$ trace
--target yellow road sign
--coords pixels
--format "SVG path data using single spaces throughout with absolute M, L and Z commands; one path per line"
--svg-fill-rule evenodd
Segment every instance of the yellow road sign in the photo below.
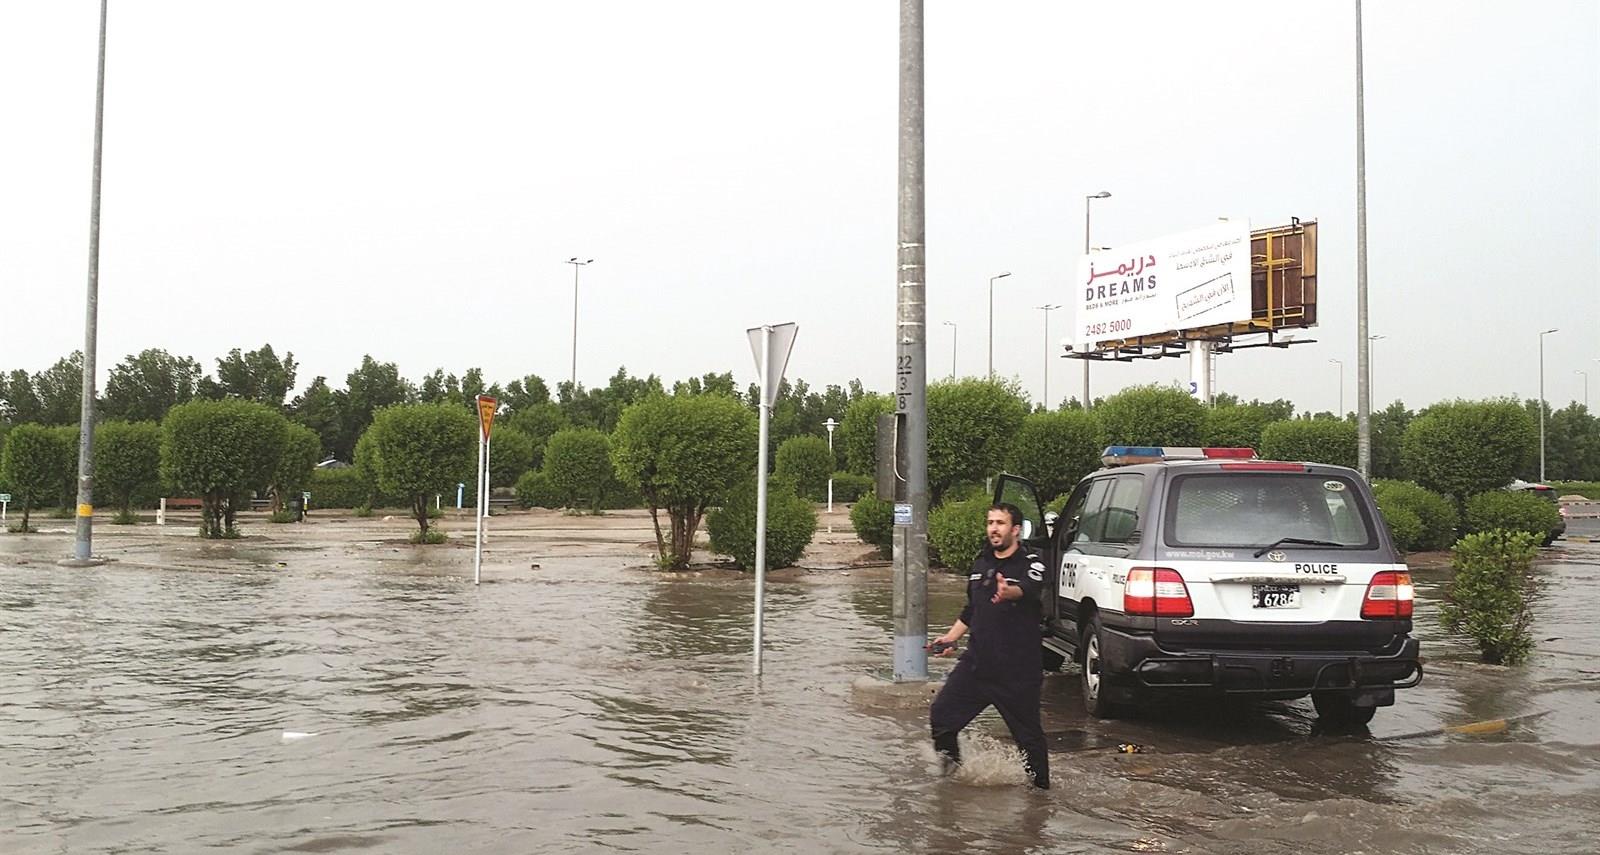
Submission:
M 496 398 L 480 394 L 476 399 L 479 413 L 481 435 L 484 442 L 489 439 L 495 414 L 499 403 Z

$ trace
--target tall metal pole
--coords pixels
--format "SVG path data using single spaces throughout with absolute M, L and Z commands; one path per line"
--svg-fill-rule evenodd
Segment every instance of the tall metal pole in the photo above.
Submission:
M 755 543 L 755 581 L 753 674 L 760 677 L 762 665 L 764 610 L 764 591 L 766 564 L 766 536 L 769 426 L 770 416 L 769 395 L 769 368 L 772 358 L 772 326 L 763 324 L 761 338 L 761 358 L 759 392 L 760 400 L 759 405 L 757 495 Z
M 1369 344 L 1366 372 L 1365 371 L 1367 389 L 1366 394 L 1369 400 L 1374 399 L 1375 387 L 1375 352 L 1370 343 L 1385 339 L 1386 335 L 1380 334 L 1368 336 L 1366 340 Z
M 1339 392 L 1338 396 L 1339 404 L 1338 416 L 1341 420 L 1345 416 L 1344 403 L 1344 388 L 1343 384 L 1344 372 L 1344 364 L 1342 360 L 1329 358 L 1329 362 L 1339 365 Z
M 1364 125 L 1364 79 L 1361 0 L 1355 1 L 1356 176 L 1357 308 L 1358 362 L 1358 395 L 1357 416 L 1358 438 L 1358 470 L 1365 479 L 1371 477 L 1371 401 L 1368 314 L 1367 239 Z
M 950 321 L 945 321 L 943 324 L 952 328 L 952 357 L 951 380 L 955 379 L 957 375 L 957 354 L 958 324 Z
M 1583 377 L 1583 403 L 1586 410 L 1588 407 L 1588 401 L 1589 397 L 1588 392 L 1588 381 L 1589 379 L 1588 372 L 1583 370 L 1574 371 Z
M 101 0 L 91 190 L 90 231 L 85 326 L 85 340 L 82 369 L 82 397 L 80 419 L 77 504 L 73 560 L 78 562 L 92 561 L 93 497 L 93 437 L 95 421 L 95 394 L 100 213 L 107 0 Z
M 1060 304 L 1047 304 L 1036 307 L 1044 312 L 1044 366 L 1042 402 L 1047 412 L 1052 409 L 1049 393 L 1050 336 L 1049 338 L 1049 314 L 1052 310 L 1060 308 Z
M 994 376 L 993 359 L 993 341 L 994 325 L 993 288 L 996 280 L 1007 277 L 1012 274 L 1008 271 L 989 278 L 988 305 L 988 358 L 987 377 L 992 380 Z
M 1544 341 L 1544 336 L 1559 331 L 1554 328 L 1539 333 L 1539 482 L 1544 482 L 1546 478 L 1546 445 L 1545 408 Z
M 927 640 L 928 504 L 927 466 L 924 141 L 923 0 L 901 0 L 900 55 L 897 336 L 896 409 L 900 446 L 905 449 L 905 502 L 910 513 L 903 516 L 897 506 L 893 548 L 895 570 L 893 592 L 894 651 L 893 678 L 896 683 L 928 680 Z
M 576 381 L 576 360 L 577 356 L 579 277 L 580 268 L 594 262 L 594 258 L 580 261 L 577 257 L 572 257 L 566 263 L 573 265 L 574 269 L 573 325 L 571 374 L 570 379 L 572 393 L 575 397 L 577 392 Z
M 1094 199 L 1102 199 L 1111 197 L 1110 191 L 1100 191 L 1099 193 L 1086 195 L 1085 200 L 1085 210 L 1084 255 L 1090 254 L 1091 249 L 1091 204 Z M 1086 411 L 1092 408 L 1092 402 L 1090 388 L 1090 363 L 1089 359 L 1082 359 L 1082 396 L 1083 406 Z

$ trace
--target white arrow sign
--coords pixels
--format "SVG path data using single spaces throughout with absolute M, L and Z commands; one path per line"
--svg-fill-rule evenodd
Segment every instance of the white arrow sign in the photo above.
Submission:
M 797 326 L 794 322 L 751 328 L 747 332 L 758 372 L 762 374 L 761 378 L 765 394 L 764 402 L 769 407 L 774 405 L 778 392 L 797 333 Z M 763 356 L 763 339 L 770 337 L 770 359 Z

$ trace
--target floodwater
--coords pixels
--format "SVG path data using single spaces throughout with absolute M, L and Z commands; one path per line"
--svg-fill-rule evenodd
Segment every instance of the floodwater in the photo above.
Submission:
M 385 545 L 320 553 L 281 545 L 184 546 L 188 571 L 129 563 L 73 572 L 49 565 L 68 540 L 0 536 L 0 852 L 808 852 L 1593 853 L 1600 821 L 1600 637 L 1590 616 L 1600 607 L 1600 544 L 1558 546 L 1540 571 L 1549 587 L 1538 605 L 1539 654 L 1522 669 L 1480 667 L 1467 648 L 1439 636 L 1429 601 L 1418 609 L 1429 675 L 1359 736 L 1318 734 L 1307 700 L 1242 710 L 1190 705 L 1111 723 L 1085 718 L 1074 673 L 1046 679 L 1043 717 L 1052 741 L 1052 791 L 1027 789 L 1001 722 L 990 713 L 973 725 L 967 767 L 953 780 L 933 776 L 924 709 L 899 709 L 851 686 L 888 663 L 890 585 L 882 571 L 827 572 L 769 585 L 765 676 L 750 677 L 751 583 L 725 574 L 668 577 L 615 557 L 550 557 L 471 585 L 469 551 L 414 552 Z M 960 583 L 938 579 L 929 598 L 936 632 L 959 611 Z M 1521 716 L 1496 733 L 1440 734 L 1444 726 Z M 1421 575 L 1421 597 L 1437 598 L 1436 573 Z

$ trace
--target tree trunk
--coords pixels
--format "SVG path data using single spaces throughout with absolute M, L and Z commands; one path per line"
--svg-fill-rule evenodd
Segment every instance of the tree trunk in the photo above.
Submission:
M 650 501 L 650 512 L 655 533 L 658 553 L 658 559 L 667 559 L 667 551 L 659 519 L 658 509 L 653 498 Z
M 31 506 L 31 494 L 24 494 L 23 501 L 23 512 L 21 533 L 27 533 L 29 530 L 29 521 Z
M 418 494 L 413 501 L 413 512 L 420 526 L 421 535 L 419 542 L 425 541 L 428 530 L 429 521 L 427 516 L 426 499 L 426 494 Z

